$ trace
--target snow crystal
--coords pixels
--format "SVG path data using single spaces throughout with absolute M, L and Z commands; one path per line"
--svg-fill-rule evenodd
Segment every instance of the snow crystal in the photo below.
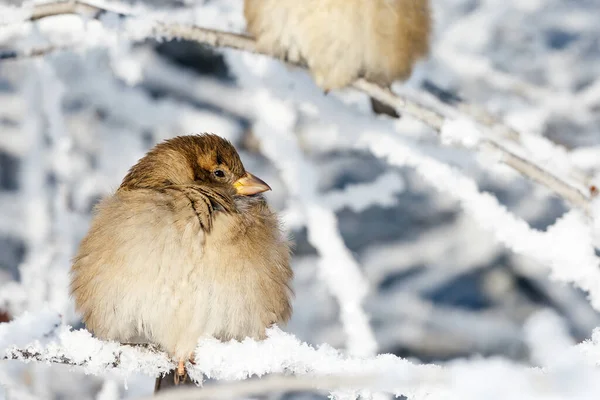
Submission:
M 596 195 L 596 196 L 592 201 L 591 209 L 592 221 L 592 226 L 593 226 L 592 230 L 594 243 L 596 247 L 600 249 L 600 195 Z
M 372 206 L 391 207 L 398 203 L 396 195 L 404 190 L 404 183 L 398 173 L 391 172 L 382 175 L 372 182 L 364 184 L 357 184 L 349 185 L 342 190 L 328 193 L 324 195 L 323 202 L 334 210 L 339 210 L 347 206 L 355 212 L 360 212 Z
M 173 368 L 174 364 L 164 353 L 152 351 L 139 347 L 122 345 L 116 342 L 106 342 L 95 338 L 86 330 L 73 331 L 70 326 L 60 325 L 60 316 L 49 308 L 37 313 L 27 313 L 11 322 L 4 324 L 0 324 L 0 353 L 4 354 L 6 358 L 30 361 L 63 363 L 74 366 L 79 366 L 88 374 L 101 375 L 111 368 L 123 376 L 139 372 L 155 376 L 161 373 L 167 372 Z
M 55 311 L 46 307 L 37 313 L 25 312 L 15 320 L 9 323 L 0 324 L 0 355 L 4 354 L 9 347 L 16 346 L 23 346 L 42 337 L 50 335 L 57 330 L 61 323 L 61 316 Z
M 536 260 L 550 269 L 551 275 L 554 279 L 573 283 L 589 293 L 591 304 L 600 311 L 600 259 L 596 256 L 591 237 L 591 228 L 583 215 L 578 210 L 572 210 L 561 218 L 544 233 L 531 228 L 526 222 L 508 211 L 495 197 L 487 193 L 480 193 L 474 181 L 463 175 L 456 169 L 420 154 L 417 150 L 409 148 L 394 138 L 382 135 L 378 137 L 369 135 L 362 138 L 362 143 L 376 155 L 386 158 L 394 165 L 406 165 L 414 167 L 421 176 L 434 187 L 458 200 L 466 212 L 470 215 L 484 228 L 492 232 L 499 241 L 517 253 Z
M 0 25 L 4 25 L 13 24 L 20 22 L 25 21 L 30 18 L 32 12 L 32 8 L 30 3 L 26 3 L 25 5 L 19 7 L 13 6 L 0 5 Z
M 479 143 L 482 136 L 481 129 L 473 120 L 462 117 L 454 119 L 446 119 L 443 124 L 440 134 L 442 143 L 446 145 L 460 145 L 469 149 L 475 148 Z

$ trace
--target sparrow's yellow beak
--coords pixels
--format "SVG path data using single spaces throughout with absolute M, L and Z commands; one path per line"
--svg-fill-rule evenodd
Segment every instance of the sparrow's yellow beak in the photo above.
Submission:
M 234 186 L 238 194 L 247 196 L 256 194 L 271 190 L 268 184 L 259 178 L 247 172 L 243 177 L 234 182 Z

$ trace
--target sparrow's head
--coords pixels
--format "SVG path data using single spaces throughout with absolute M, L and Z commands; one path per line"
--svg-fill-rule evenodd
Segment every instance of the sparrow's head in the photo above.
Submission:
M 252 195 L 264 192 L 271 189 L 265 182 L 246 171 L 236 150 L 230 142 L 214 134 L 201 134 L 199 135 L 179 136 L 165 141 L 157 145 L 133 166 L 122 182 L 120 189 L 160 189 L 168 186 L 179 185 L 197 184 L 234 190 L 239 195 Z

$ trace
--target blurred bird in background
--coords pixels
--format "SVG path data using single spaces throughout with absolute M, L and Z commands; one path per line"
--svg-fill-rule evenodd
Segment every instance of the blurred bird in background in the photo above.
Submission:
M 361 76 L 382 86 L 389 86 L 396 80 L 408 79 L 416 62 L 428 54 L 431 29 L 429 0 L 245 0 L 244 11 L 248 32 L 254 36 L 260 49 L 283 59 L 301 59 L 307 64 L 318 86 L 326 91 L 345 87 Z M 394 109 L 371 98 L 373 112 L 399 117 Z
M 176 137 L 157 145 L 132 167 L 115 194 L 99 202 L 89 233 L 81 243 L 72 267 L 71 293 L 88 329 L 101 339 L 132 343 L 151 343 L 159 346 L 178 362 L 178 369 L 158 380 L 154 390 L 186 382 L 185 362 L 191 361 L 199 337 L 210 336 L 223 340 L 265 337 L 265 329 L 275 323 L 285 323 L 290 317 L 291 278 L 289 242 L 282 232 L 276 214 L 270 210 L 261 193 L 270 189 L 266 183 L 246 171 L 233 145 L 215 134 Z

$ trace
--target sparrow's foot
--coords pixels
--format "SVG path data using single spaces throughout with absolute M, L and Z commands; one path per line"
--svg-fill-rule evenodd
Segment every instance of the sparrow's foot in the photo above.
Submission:
M 174 381 L 175 385 L 184 384 L 187 378 L 187 373 L 185 368 L 185 364 L 183 360 L 178 361 L 178 365 L 174 375 Z

